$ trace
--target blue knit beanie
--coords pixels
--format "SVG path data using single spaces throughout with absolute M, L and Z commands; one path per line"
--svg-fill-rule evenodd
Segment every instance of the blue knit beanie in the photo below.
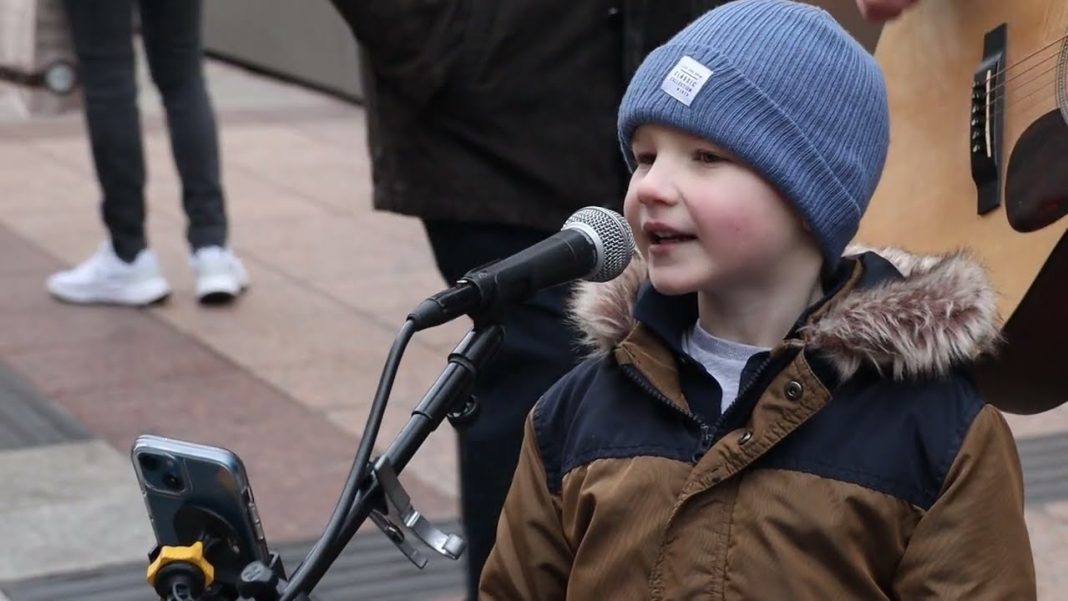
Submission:
M 646 58 L 634 76 L 621 103 L 618 124 L 619 137 L 629 167 L 636 168 L 630 142 L 636 127 L 647 122 L 672 126 L 708 140 L 730 152 L 780 190 L 795 205 L 821 246 L 827 267 L 836 265 L 846 245 L 853 238 L 881 175 L 889 142 L 889 112 L 884 77 L 875 59 L 826 12 L 813 6 L 784 0 L 734 0 L 703 15 Z

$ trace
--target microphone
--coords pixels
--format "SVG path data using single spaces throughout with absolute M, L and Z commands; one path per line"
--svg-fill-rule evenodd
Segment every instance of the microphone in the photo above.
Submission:
M 465 314 L 480 315 L 506 304 L 521 301 L 534 295 L 540 290 L 579 279 L 601 282 L 610 280 L 621 274 L 629 263 L 635 248 L 633 234 L 625 219 L 616 212 L 600 207 L 592 206 L 581 209 L 568 218 L 561 231 L 511 256 L 470 271 L 451 287 L 423 301 L 407 318 L 415 324 L 416 331 L 440 325 Z

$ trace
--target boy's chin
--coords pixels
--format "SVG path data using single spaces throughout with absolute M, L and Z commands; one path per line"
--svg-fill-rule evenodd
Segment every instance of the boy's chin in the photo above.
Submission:
M 650 276 L 650 281 L 654 289 L 661 294 L 668 296 L 675 296 L 688 294 L 696 292 L 699 288 L 696 284 L 675 278 L 657 277 L 655 274 Z

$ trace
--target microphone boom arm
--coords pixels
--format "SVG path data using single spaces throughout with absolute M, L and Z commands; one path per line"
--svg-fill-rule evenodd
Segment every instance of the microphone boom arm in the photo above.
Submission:
M 238 601 L 276 601 L 281 598 L 303 599 L 311 591 L 366 519 L 370 517 L 414 564 L 420 567 L 420 556 L 404 535 L 404 529 L 408 529 L 438 553 L 456 560 L 464 550 L 465 543 L 460 537 L 443 533 L 432 526 L 414 509 L 396 477 L 406 466 L 416 451 L 445 418 L 452 418 L 471 411 L 471 389 L 480 370 L 497 350 L 503 338 L 504 328 L 499 323 L 489 321 L 476 324 L 448 357 L 448 364 L 413 411 L 407 423 L 374 464 L 364 483 L 339 535 L 323 553 L 323 565 L 307 578 L 303 590 L 288 590 L 288 583 L 282 578 L 274 591 L 252 597 L 241 597 Z M 399 517 L 403 528 L 389 518 Z

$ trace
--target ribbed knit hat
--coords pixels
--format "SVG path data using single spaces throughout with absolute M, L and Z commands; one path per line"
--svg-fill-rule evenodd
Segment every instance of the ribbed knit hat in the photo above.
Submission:
M 818 240 L 828 265 L 836 265 L 846 244 L 853 238 L 883 170 L 889 139 L 889 110 L 883 73 L 874 58 L 825 11 L 810 5 L 782 0 L 734 0 L 703 15 L 647 57 L 633 77 L 621 103 L 618 123 L 619 137 L 629 167 L 636 167 L 630 144 L 635 128 L 646 123 L 669 125 L 709 140 L 733 154 L 779 189 L 794 204 Z

